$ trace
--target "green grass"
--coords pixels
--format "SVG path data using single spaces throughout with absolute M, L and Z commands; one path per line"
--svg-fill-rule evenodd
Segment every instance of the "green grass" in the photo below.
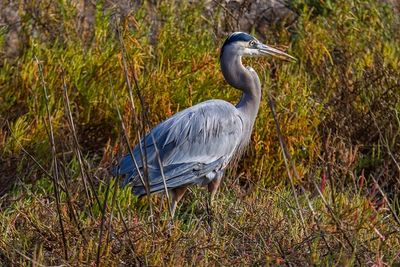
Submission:
M 300 15 L 291 27 L 278 25 L 259 38 L 269 44 L 287 46 L 287 51 L 299 60 L 292 64 L 272 59 L 246 59 L 244 63 L 253 66 L 259 74 L 264 92 L 249 151 L 235 168 L 229 169 L 213 209 L 212 231 L 208 222 L 205 191 L 193 187 L 179 207 L 173 229 L 170 225 L 165 200 L 155 195 L 151 201 L 137 199 L 130 191 L 119 187 L 120 181 L 110 178 L 105 169 L 120 155 L 127 152 L 118 112 L 120 110 L 131 145 L 137 142 L 137 130 L 148 129 L 180 110 L 210 98 L 221 98 L 235 103 L 241 95 L 224 81 L 219 69 L 219 49 L 227 35 L 220 32 L 238 29 L 217 28 L 214 22 L 220 22 L 224 9 L 216 9 L 211 17 L 205 16 L 203 3 L 190 4 L 170 2 L 138 5 L 118 24 L 122 39 L 121 43 L 116 32 L 115 10 L 106 9 L 102 1 L 98 3 L 93 41 L 82 40 L 76 28 L 76 7 L 67 2 L 38 1 L 21 7 L 21 22 L 27 38 L 23 52 L 17 59 L 1 61 L 0 75 L 0 261 L 6 265 L 94 265 L 100 261 L 101 266 L 142 264 L 149 265 L 314 265 L 341 266 L 383 264 L 392 265 L 400 262 L 399 213 L 398 193 L 399 188 L 400 78 L 400 23 L 397 11 L 377 1 L 295 1 L 289 6 Z M 299 176 L 294 179 L 295 193 L 291 187 L 267 97 L 269 92 L 273 95 L 282 132 Z M 54 169 L 47 105 L 50 112 L 55 144 L 58 172 Z M 132 85 L 135 111 L 130 101 L 122 58 L 126 57 L 128 77 Z M 71 111 L 79 145 L 74 141 L 68 107 Z M 4 47 L 7 29 L 0 30 L 0 45 Z M 150 203 L 154 213 L 153 224 L 150 218 Z M 71 106 L 66 106 L 65 87 Z M 60 176 L 55 189 L 52 178 Z M 28 11 L 39 4 L 38 13 Z M 66 238 L 63 242 L 60 217 Z M 45 98 L 44 85 L 50 98 Z M 140 89 L 141 101 L 135 90 Z

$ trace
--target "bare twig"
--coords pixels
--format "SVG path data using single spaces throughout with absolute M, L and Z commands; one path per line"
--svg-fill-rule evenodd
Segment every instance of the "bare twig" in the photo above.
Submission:
M 379 191 L 383 197 L 386 202 L 393 217 L 398 225 L 400 226 L 400 220 L 397 214 L 395 209 L 394 209 L 389 201 L 388 197 L 387 196 L 380 186 L 376 179 L 371 175 L 370 176 L 373 180 Z
M 129 245 L 130 243 L 130 248 L 133 254 L 135 255 L 134 249 L 134 245 L 130 236 L 130 232 L 125 220 L 121 209 L 119 204 L 117 202 L 117 208 L 122 220 L 124 229 L 125 229 L 125 233 L 127 233 L 128 237 Z M 138 266 L 141 266 L 142 264 L 137 256 L 136 258 L 135 256 L 135 260 L 140 263 Z
M 14 247 L 10 245 L 5 243 L 5 245 L 6 245 L 13 250 L 22 257 L 28 261 L 32 264 L 32 266 L 49 267 L 57 267 L 72 266 L 67 263 L 62 264 L 53 266 L 48 265 L 44 265 L 37 261 L 36 261 L 32 258 L 26 255 Z
M 117 194 L 118 192 L 118 184 L 116 180 L 114 180 L 114 189 L 113 193 L 112 200 L 109 217 L 109 224 L 106 241 L 106 247 L 108 246 L 110 239 L 111 236 L 113 235 L 112 230 L 113 212 L 115 207 Z
M 371 111 L 371 107 L 369 110 L 369 112 L 370 114 L 378 131 L 380 139 L 385 146 L 387 150 L 388 155 L 389 155 L 396 167 L 399 173 L 400 173 L 400 165 L 397 161 L 395 157 L 391 151 L 388 141 L 384 138 L 382 131 L 377 122 L 375 114 Z M 400 185 L 400 178 L 397 176 L 395 177 L 399 185 Z
M 83 227 L 80 221 L 78 220 L 75 209 L 73 207 L 72 200 L 71 202 L 71 197 L 70 193 L 68 189 L 68 185 L 66 169 L 63 165 L 61 165 L 63 173 L 63 178 L 65 186 L 65 190 L 64 191 L 66 195 L 67 204 L 68 206 L 70 219 L 74 222 L 78 229 L 78 231 L 80 234 L 85 244 L 89 243 L 88 242 L 86 236 L 85 236 Z M 65 162 L 66 162 L 65 158 L 64 161 Z
M 236 26 L 240 25 L 239 24 L 239 18 L 232 13 L 226 6 L 221 3 L 222 1 L 213 0 L 214 4 L 215 3 L 223 9 L 224 9 L 225 12 L 234 19 L 237 25 Z
M 44 168 L 36 159 L 33 155 L 31 155 L 15 137 L 15 136 L 10 126 L 8 121 L 6 121 L 6 123 L 11 135 L 20 147 L 23 152 L 43 171 L 46 175 L 46 176 L 52 180 L 54 179 L 52 175 L 48 172 Z M 77 219 L 74 210 L 72 206 L 71 199 L 69 193 L 67 189 L 67 184 L 65 180 L 65 189 L 63 190 L 66 194 L 67 199 L 67 203 L 70 211 L 70 215 L 75 223 L 78 227 L 78 229 L 85 243 L 87 243 L 87 240 L 83 232 L 82 226 L 81 225 Z M 54 212 L 52 210 L 48 209 L 48 207 L 44 205 L 35 195 L 33 195 L 38 201 L 38 202 L 42 203 L 50 212 Z M 24 183 L 23 186 L 25 187 Z M 65 174 L 64 177 L 65 179 Z
M 116 99 L 113 85 L 110 79 L 110 85 L 113 97 L 114 102 L 116 107 L 117 114 L 120 121 L 124 136 L 130 155 L 141 180 L 144 185 L 144 183 L 143 178 L 133 153 L 132 147 L 130 146 L 129 139 L 124 122 L 122 118 L 121 113 L 116 102 Z M 134 248 L 133 243 L 129 234 L 129 231 L 126 225 L 124 218 L 122 217 L 122 221 L 128 235 L 128 238 L 131 245 L 131 249 L 134 254 Z M 113 200 L 113 206 L 115 202 L 114 196 L 115 197 L 116 195 L 116 188 L 114 193 Z M 120 210 L 119 205 L 118 208 L 122 216 L 122 212 Z M 111 212 L 110 217 L 112 214 Z
M 137 132 L 142 163 L 143 167 L 144 179 L 141 180 L 145 188 L 149 203 L 150 215 L 150 220 L 152 225 L 152 229 L 153 235 L 155 231 L 154 224 L 154 220 L 153 209 L 150 194 L 150 189 L 148 173 L 146 149 L 143 150 L 141 139 L 141 135 L 138 129 Z M 127 88 L 131 106 L 132 106 L 132 111 L 135 113 L 136 110 L 133 97 L 131 84 L 130 82 L 127 64 L 126 59 L 126 51 L 121 32 L 119 25 L 119 23 L 117 23 L 116 27 L 118 38 L 121 48 L 121 52 L 124 72 L 125 74 L 125 79 L 127 84 Z M 135 120 L 136 126 L 140 126 L 139 125 L 136 114 L 133 115 Z M 132 158 L 132 161 L 136 161 L 131 150 L 130 154 Z M 136 166 L 138 173 L 140 173 L 140 169 Z M 144 143 L 144 148 L 147 145 Z M 145 143 L 145 138 L 144 141 Z
M 15 136 L 12 130 L 8 121 L 6 121 L 7 126 L 11 135 L 18 144 L 23 152 L 34 162 L 47 177 L 53 180 L 54 179 L 52 175 L 35 159 L 33 155 L 32 155 L 26 150 Z
M 101 219 L 99 235 L 99 239 L 97 253 L 96 262 L 96 266 L 100 266 L 100 262 L 101 248 L 103 233 L 104 226 L 106 215 L 107 204 L 110 186 L 110 181 L 111 179 L 109 177 L 107 184 L 106 192 L 105 193 L 103 205 L 101 209 L 102 209 L 102 215 Z
M 163 181 L 165 194 L 167 199 L 168 204 L 168 208 L 171 222 L 172 224 L 173 222 L 172 204 L 169 195 L 165 177 L 163 169 L 163 165 L 160 156 L 159 151 L 157 147 L 156 142 L 154 138 L 153 134 L 151 134 L 153 144 L 154 144 L 156 154 Z
M 91 208 L 89 211 L 93 218 L 92 209 L 93 205 L 92 200 L 91 193 L 93 194 L 97 203 L 99 207 L 102 207 L 99 200 L 95 189 L 93 184 L 89 178 L 87 174 L 85 166 L 80 148 L 79 143 L 71 110 L 67 87 L 64 75 L 63 76 L 63 84 L 65 104 L 69 126 L 73 135 L 74 145 L 73 149 L 78 160 L 79 165 L 85 192 Z M 91 191 L 89 189 L 87 184 L 89 184 Z
M 291 186 L 295 199 L 296 204 L 301 220 L 303 229 L 307 235 L 307 230 L 306 230 L 304 217 L 299 202 L 297 193 L 295 188 L 292 173 L 293 170 L 294 174 L 298 180 L 300 180 L 297 171 L 290 154 L 287 149 L 286 145 L 284 141 L 283 136 L 280 129 L 280 125 L 278 121 L 275 109 L 273 100 L 271 95 L 269 92 L 268 97 L 268 103 L 272 112 L 277 132 L 277 133 L 282 151 L 283 156 L 289 179 Z M 292 170 L 292 172 L 290 169 L 291 166 Z M 290 168 L 289 166 L 289 161 L 290 163 Z
M 303 213 L 301 209 L 296 190 L 294 184 L 293 178 L 291 174 L 291 168 L 297 180 L 301 180 L 297 172 L 297 169 L 291 156 L 288 150 L 282 134 L 280 129 L 280 125 L 278 120 L 272 95 L 268 92 L 268 101 L 274 120 L 283 156 L 288 175 L 290 184 L 294 195 L 296 204 L 301 220 L 303 230 L 306 235 L 309 235 L 306 227 Z M 322 232 L 322 228 L 320 225 L 320 220 L 315 212 L 311 202 L 309 198 L 305 195 L 307 202 L 317 226 L 319 231 Z M 324 235 L 321 235 L 324 242 L 327 246 L 331 252 L 331 247 L 329 246 L 327 241 Z M 307 244 L 310 250 L 313 250 L 308 239 Z M 305 191 L 304 187 L 300 185 L 300 186 L 304 193 Z M 288 161 L 290 163 L 290 167 L 289 167 Z
M 347 235 L 345 231 L 343 230 L 341 221 L 337 218 L 333 210 L 328 203 L 322 193 L 318 186 L 314 180 L 314 185 L 322 200 L 325 206 L 329 212 L 334 221 L 335 221 L 336 225 L 341 232 L 345 240 L 350 247 L 353 253 L 355 252 L 355 248 L 350 239 Z M 355 256 L 359 264 L 361 265 L 361 262 L 358 256 L 355 253 Z
M 35 55 L 36 62 L 37 62 L 42 85 L 45 98 L 47 117 L 49 124 L 49 139 L 51 144 L 51 148 L 53 163 L 53 181 L 54 191 L 56 202 L 57 211 L 63 243 L 64 253 L 65 260 L 68 260 L 68 254 L 67 245 L 64 228 L 61 212 L 60 201 L 60 197 L 58 185 L 59 175 L 58 169 L 58 165 L 56 153 L 56 149 L 54 139 L 54 135 L 51 116 L 49 105 L 49 99 L 43 73 L 42 64 Z

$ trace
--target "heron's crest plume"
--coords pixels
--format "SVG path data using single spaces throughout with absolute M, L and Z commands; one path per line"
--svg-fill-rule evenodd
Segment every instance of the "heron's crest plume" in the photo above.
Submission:
M 258 43 L 259 41 L 254 37 L 246 33 L 242 32 L 235 32 L 231 34 L 230 34 L 226 40 L 225 41 L 221 49 L 221 56 L 224 51 L 228 47 L 231 45 L 237 45 L 242 48 L 244 49 L 247 45 L 248 44 L 253 41 L 253 43 Z
M 235 32 L 231 34 L 230 34 L 226 40 L 225 41 L 223 45 L 223 47 L 229 44 L 240 41 L 247 42 L 251 41 L 252 40 L 257 40 L 257 39 L 250 35 L 246 33 L 242 32 Z

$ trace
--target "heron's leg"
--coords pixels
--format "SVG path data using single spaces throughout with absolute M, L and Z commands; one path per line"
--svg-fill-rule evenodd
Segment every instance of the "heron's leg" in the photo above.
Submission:
M 185 193 L 187 189 L 187 186 L 180 186 L 182 187 L 178 187 L 171 190 L 170 193 L 171 203 L 171 207 L 172 217 L 174 217 L 174 214 L 176 209 L 177 203 L 181 200 Z
M 218 173 L 216 178 L 211 181 L 208 185 L 209 196 L 207 204 L 208 221 L 211 233 L 213 230 L 213 201 L 214 199 L 221 182 L 223 174 L 223 172 L 219 172 L 221 173 Z
M 221 182 L 223 174 L 221 171 L 220 173 L 218 173 L 216 178 L 211 181 L 208 185 L 208 191 L 210 192 L 210 196 L 209 203 L 211 207 L 216 194 Z

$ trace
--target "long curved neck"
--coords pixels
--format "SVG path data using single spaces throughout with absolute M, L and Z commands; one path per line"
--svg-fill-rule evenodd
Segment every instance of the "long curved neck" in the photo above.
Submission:
M 224 77 L 227 82 L 232 86 L 239 90 L 243 91 L 242 97 L 236 106 L 241 113 L 246 116 L 251 125 L 248 125 L 250 131 L 251 131 L 259 108 L 261 97 L 261 87 L 259 78 L 255 71 L 251 68 L 245 68 L 242 64 L 240 55 L 235 54 L 228 51 L 224 51 L 221 55 L 221 69 Z

